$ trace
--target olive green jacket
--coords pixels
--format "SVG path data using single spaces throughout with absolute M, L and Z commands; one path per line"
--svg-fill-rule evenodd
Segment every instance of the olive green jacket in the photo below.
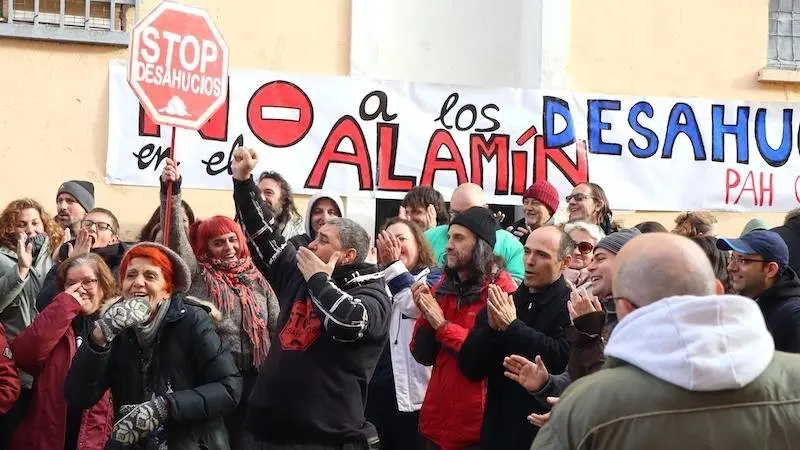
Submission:
M 552 412 L 550 422 L 541 429 L 531 448 L 538 450 L 775 450 L 800 448 L 800 355 L 777 352 L 755 301 L 739 296 L 695 296 L 669 297 L 637 309 L 620 320 L 605 347 L 606 365 L 602 370 L 578 380 L 567 389 Z

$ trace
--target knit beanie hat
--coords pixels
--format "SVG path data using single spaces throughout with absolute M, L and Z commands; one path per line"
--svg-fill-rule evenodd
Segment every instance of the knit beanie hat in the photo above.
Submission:
M 610 234 L 598 242 L 595 248 L 602 248 L 614 254 L 617 254 L 625 244 L 642 233 L 637 228 L 630 228 L 628 229 L 624 229 Z
M 449 226 L 455 225 L 453 224 L 464 226 L 475 234 L 477 238 L 481 239 L 488 243 L 493 249 L 496 242 L 497 223 L 491 211 L 487 208 L 475 206 L 463 211 L 455 216 Z
M 547 208 L 552 216 L 558 208 L 559 204 L 558 192 L 552 184 L 545 180 L 538 180 L 524 191 L 523 195 L 523 199 L 531 198 L 540 202 Z
M 57 197 L 63 193 L 67 193 L 76 199 L 76 200 L 87 212 L 95 208 L 94 187 L 92 182 L 80 180 L 71 180 L 64 183 L 58 188 Z

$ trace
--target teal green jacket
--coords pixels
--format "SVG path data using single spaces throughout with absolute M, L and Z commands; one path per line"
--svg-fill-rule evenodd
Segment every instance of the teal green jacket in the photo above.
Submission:
M 522 281 L 524 277 L 524 248 L 517 238 L 509 232 L 499 229 L 496 233 L 496 243 L 493 250 L 495 254 L 504 258 L 506 263 L 506 269 L 511 275 L 515 282 L 519 285 Z M 446 246 L 448 239 L 448 231 L 449 225 L 441 225 L 430 229 L 425 232 L 425 236 L 433 250 L 434 256 L 439 265 L 444 267 L 445 261 Z

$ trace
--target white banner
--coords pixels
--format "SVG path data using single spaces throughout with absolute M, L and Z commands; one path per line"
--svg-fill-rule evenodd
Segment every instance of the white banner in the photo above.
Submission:
M 252 70 L 230 70 L 229 100 L 200 131 L 177 130 L 175 148 L 187 188 L 230 189 L 228 166 L 231 149 L 241 144 L 258 150 L 261 159 L 257 171 L 274 170 L 284 175 L 297 192 L 310 194 L 321 188 L 347 196 L 374 196 L 378 198 L 401 198 L 413 185 L 432 185 L 447 197 L 458 184 L 469 181 L 483 185 L 492 204 L 520 204 L 522 191 L 536 179 L 548 179 L 564 197 L 574 185 L 587 180 L 603 185 L 614 209 L 671 211 L 705 209 L 740 211 L 784 211 L 800 205 L 800 138 L 798 132 L 800 113 L 796 105 L 649 97 L 632 97 L 516 89 L 489 89 L 327 76 L 294 75 Z M 156 186 L 172 131 L 155 125 L 140 108 L 126 81 L 125 62 L 111 62 L 110 75 L 107 181 L 112 184 Z M 575 140 L 586 140 L 588 150 L 579 150 Z

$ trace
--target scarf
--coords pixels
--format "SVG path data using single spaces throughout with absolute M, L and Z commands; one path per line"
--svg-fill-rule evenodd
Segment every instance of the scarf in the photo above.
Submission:
M 208 258 L 202 258 L 197 262 L 203 269 L 203 274 L 208 290 L 209 295 L 215 306 L 227 317 L 232 311 L 234 303 L 238 297 L 242 310 L 242 325 L 253 346 L 253 361 L 254 367 L 259 368 L 266 358 L 268 349 L 266 339 L 268 335 L 264 312 L 256 300 L 253 288 L 260 287 L 268 293 L 271 289 L 262 274 L 257 270 L 250 257 L 230 260 L 223 260 Z
M 143 349 L 148 349 L 152 346 L 161 324 L 169 309 L 171 301 L 169 298 L 161 302 L 154 318 L 147 324 L 134 329 L 138 342 Z

